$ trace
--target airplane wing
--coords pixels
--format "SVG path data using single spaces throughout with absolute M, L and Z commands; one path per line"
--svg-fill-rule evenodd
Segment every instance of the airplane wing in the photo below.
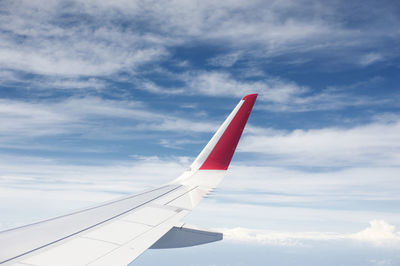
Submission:
M 192 246 L 222 240 L 222 234 L 198 229 L 184 225 L 181 221 L 196 205 L 220 183 L 228 167 L 258 94 L 251 94 L 244 97 L 233 110 L 192 164 L 189 170 L 170 183 L 159 188 L 105 203 L 98 206 L 55 218 L 9 230 L 0 232 L 0 265 L 33 266 L 118 265 L 127 265 L 149 248 L 172 248 Z

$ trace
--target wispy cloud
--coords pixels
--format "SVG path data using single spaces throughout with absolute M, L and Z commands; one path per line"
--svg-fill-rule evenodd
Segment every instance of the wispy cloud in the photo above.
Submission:
M 228 72 L 206 72 L 200 73 L 196 72 L 194 73 L 188 73 L 183 76 L 186 86 L 191 91 L 197 93 L 214 96 L 231 96 L 240 97 L 246 94 L 258 92 L 261 94 L 259 99 L 279 103 L 286 102 L 291 98 L 303 93 L 308 90 L 292 82 L 281 80 L 277 78 L 271 78 L 259 81 L 242 81 L 234 79 Z
M 58 159 L 41 156 L 22 156 L 0 155 L 2 170 L 0 174 L 0 208 L 3 212 L 0 230 L 49 218 L 89 206 L 127 194 L 138 193 L 144 190 L 170 182 L 186 169 L 190 159 L 186 157 L 172 157 L 162 158 L 153 156 L 147 157 L 133 155 L 130 159 L 116 161 L 110 160 L 104 160 L 100 165 L 98 159 L 95 163 L 86 161 L 79 163 L 69 163 L 62 159 Z
M 395 95 L 391 98 L 370 97 L 370 96 L 357 93 L 360 88 L 368 88 L 382 80 L 378 77 L 375 77 L 344 86 L 326 86 L 326 88 L 316 90 L 308 86 L 301 85 L 289 80 L 264 74 L 255 78 L 248 79 L 242 75 L 236 75 L 224 70 L 202 71 L 188 71 L 180 73 L 172 73 L 164 69 L 158 69 L 160 75 L 165 76 L 178 84 L 174 86 L 158 84 L 148 80 L 137 80 L 138 84 L 137 88 L 153 93 L 171 95 L 181 94 L 190 95 L 203 95 L 203 96 L 240 98 L 249 93 L 259 93 L 257 108 L 274 112 L 305 112 L 345 110 L 343 109 L 371 106 L 375 106 L 381 104 L 386 104 L 392 106 L 396 106 L 397 98 Z
M 240 53 L 239 52 L 235 52 L 235 53 L 226 54 L 215 57 L 208 60 L 208 63 L 213 66 L 230 67 L 234 65 L 239 58 L 240 57 Z
M 375 63 L 384 59 L 384 58 L 381 54 L 377 53 L 369 53 L 361 57 L 360 61 L 359 59 L 359 64 L 363 66 L 367 66 Z
M 263 134 L 246 136 L 241 147 L 241 151 L 254 152 L 267 155 L 271 163 L 277 164 L 304 166 L 335 167 L 333 166 L 341 167 L 361 165 L 399 166 L 400 139 L 397 133 L 400 129 L 400 125 L 399 121 L 388 123 L 374 123 L 346 128 L 328 128 L 304 130 L 296 130 L 289 132 L 272 133 L 269 135 Z
M 340 209 L 380 209 L 375 205 L 368 206 L 368 201 L 388 201 L 392 202 L 400 200 L 396 192 L 400 187 L 397 181 L 399 172 L 399 168 L 393 167 L 372 167 L 368 165 L 364 167 L 355 167 L 337 170 L 338 169 L 324 168 L 318 171 L 314 168 L 294 168 L 271 166 L 265 166 L 269 164 L 274 165 L 276 164 L 268 160 L 261 159 L 255 163 L 261 163 L 261 166 L 247 165 L 238 162 L 233 165 L 231 171 L 227 177 L 227 181 L 223 186 L 224 194 L 220 196 L 222 201 L 233 202 L 239 203 L 244 202 L 262 205 L 277 204 L 283 206 L 296 206 L 300 207 L 307 206 L 311 208 L 317 207 Z M 358 202 L 354 207 L 349 205 L 343 206 L 342 203 L 347 201 Z M 392 209 L 396 206 L 389 202 L 384 209 Z M 251 179 L 242 177 L 251 175 Z
M 128 132 L 135 131 L 151 130 L 156 131 L 176 131 L 209 132 L 215 129 L 217 125 L 211 122 L 195 122 L 177 116 L 169 115 L 154 111 L 145 106 L 141 103 L 133 101 L 107 100 L 96 97 L 88 97 L 78 98 L 74 97 L 52 102 L 38 100 L 29 102 L 17 100 L 0 100 L 0 117 L 2 122 L 2 126 L 0 130 L 0 136 L 9 138 L 22 137 L 24 138 L 31 137 L 78 133 L 79 134 L 88 134 L 94 137 L 107 137 L 101 133 L 101 128 L 108 127 L 107 132 L 115 137 L 117 135 L 121 137 Z M 128 120 L 130 121 L 129 126 L 124 126 L 121 128 L 113 130 L 113 124 L 111 120 L 109 124 L 99 124 L 94 120 L 100 117 L 104 119 L 114 118 Z
M 261 59 L 285 54 L 308 53 L 313 50 L 331 57 L 333 51 L 337 51 L 345 61 L 357 57 L 362 66 L 386 59 L 378 53 L 362 53 L 360 47 L 367 51 L 370 47 L 378 49 L 386 42 L 399 36 L 393 29 L 398 28 L 399 22 L 392 16 L 368 16 L 375 18 L 369 22 L 376 26 L 373 30 L 360 30 L 361 23 L 358 27 L 347 25 L 340 16 L 336 18 L 333 14 L 343 9 L 344 3 L 332 3 L 323 5 L 293 1 L 278 2 L 274 1 L 248 1 L 244 4 L 236 1 L 221 2 L 217 3 L 211 1 L 193 2 L 182 2 L 176 1 L 166 4 L 161 3 L 155 4 L 151 1 L 137 2 L 115 1 L 111 3 L 104 1 L 93 1 L 89 3 L 80 1 L 66 2 L 62 1 L 38 2 L 34 5 L 28 1 L 2 1 L 1 30 L 0 67 L 9 71 L 19 71 L 27 74 L 31 73 L 61 79 L 54 84 L 61 87 L 72 86 L 82 87 L 82 84 L 70 84 L 67 79 L 84 77 L 115 76 L 125 73 L 134 73 L 144 65 L 170 59 L 173 54 L 170 48 L 201 42 L 206 44 L 221 45 L 230 49 L 206 61 L 215 66 L 229 67 L 242 57 L 257 63 Z M 371 8 L 377 13 L 384 11 Z M 390 14 L 395 11 L 384 10 Z
M 310 91 L 309 87 L 301 86 L 293 82 L 275 77 L 271 77 L 252 81 L 234 78 L 229 72 L 223 71 L 190 71 L 179 74 L 168 73 L 172 78 L 183 84 L 179 87 L 172 88 L 147 82 L 143 82 L 143 84 L 140 88 L 151 92 L 155 92 L 163 94 L 174 94 L 184 92 L 190 95 L 201 95 L 223 97 L 231 97 L 240 98 L 249 93 L 260 93 L 259 100 L 280 104 L 287 104 L 297 98 Z
M 2 3 L 3 12 L 0 17 L 2 30 L 0 37 L 2 44 L 0 48 L 1 68 L 13 71 L 19 71 L 53 77 L 61 77 L 60 82 L 67 78 L 87 76 L 104 76 L 111 75 L 122 70 L 126 72 L 134 71 L 140 65 L 157 59 L 167 54 L 166 50 L 157 38 L 153 38 L 134 31 L 125 32 L 123 27 L 110 21 L 113 17 L 105 17 L 100 14 L 96 15 L 86 12 L 83 5 L 77 2 L 68 3 L 61 1 L 55 1 L 50 3 L 40 2 L 33 5 L 28 1 L 21 1 L 13 2 L 7 1 Z M 84 21 L 75 23 L 73 17 L 80 16 Z

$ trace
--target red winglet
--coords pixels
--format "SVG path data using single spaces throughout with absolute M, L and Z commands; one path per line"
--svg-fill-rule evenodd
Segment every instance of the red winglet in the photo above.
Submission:
M 250 94 L 245 96 L 242 100 L 244 101 L 242 105 L 232 120 L 207 158 L 199 169 L 202 170 L 226 170 L 228 167 L 232 158 L 247 121 L 257 97 L 257 94 Z

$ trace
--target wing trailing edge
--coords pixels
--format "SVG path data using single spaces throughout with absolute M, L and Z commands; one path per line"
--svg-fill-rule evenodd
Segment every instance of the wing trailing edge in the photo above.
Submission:
M 219 241 L 223 239 L 223 234 L 221 233 L 197 228 L 189 226 L 175 226 L 162 237 L 155 243 L 149 249 L 161 249 L 178 248 L 195 246 L 209 243 Z

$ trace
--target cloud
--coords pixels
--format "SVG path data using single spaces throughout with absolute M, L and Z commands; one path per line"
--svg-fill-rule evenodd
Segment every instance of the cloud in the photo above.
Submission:
M 175 140 L 167 139 L 161 139 L 158 143 L 164 147 L 176 149 L 182 149 L 182 145 L 189 144 L 197 144 L 199 143 L 204 144 L 202 141 L 190 139 L 179 139 Z
M 164 94 L 176 94 L 184 92 L 188 95 L 201 95 L 223 97 L 234 97 L 239 99 L 247 94 L 254 93 L 259 93 L 259 101 L 263 101 L 273 103 L 279 105 L 288 105 L 296 99 L 301 97 L 306 93 L 310 91 L 309 87 L 300 86 L 296 83 L 275 77 L 271 77 L 254 81 L 234 78 L 229 72 L 223 71 L 189 71 L 179 74 L 167 73 L 169 77 L 183 84 L 183 85 L 173 88 L 155 84 L 154 82 L 146 81 L 142 81 L 139 88 L 150 92 Z
M 301 85 L 289 80 L 264 74 L 248 79 L 247 73 L 235 75 L 225 70 L 205 70 L 187 71 L 180 73 L 174 73 L 164 69 L 158 69 L 158 74 L 168 79 L 173 81 L 175 85 L 165 85 L 145 79 L 137 80 L 138 84 L 137 88 L 143 90 L 153 93 L 169 95 L 183 94 L 188 95 L 199 95 L 215 97 L 234 98 L 240 98 L 249 93 L 259 93 L 257 108 L 261 110 L 272 112 L 306 112 L 343 110 L 349 108 L 354 108 L 370 106 L 376 106 L 383 104 L 392 106 L 396 105 L 397 97 L 387 98 L 383 98 L 371 97 L 367 95 L 359 94 L 357 90 L 368 88 L 381 81 L 380 77 L 375 77 L 344 86 L 328 86 L 323 89 L 317 90 L 307 86 Z
M 368 10 L 363 9 L 362 14 L 370 18 L 367 23 L 357 23 L 359 18 L 345 12 L 346 3 L 336 2 L 321 6 L 318 2 L 296 1 L 248 1 L 244 3 L 234 0 L 215 3 L 214 1 L 190 2 L 174 1 L 167 3 L 155 3 L 151 1 L 115 1 L 111 3 L 101 0 L 88 3 L 84 1 L 40 1 L 33 4 L 29 1 L 20 0 L 16 1 L 3 1 L 1 5 L 2 13 L 0 17 L 1 27 L 0 67 L 10 72 L 14 71 L 61 79 L 55 85 L 65 81 L 61 87 L 72 86 L 82 87 L 82 84 L 68 84 L 68 79 L 87 77 L 110 77 L 116 80 L 124 73 L 135 74 L 144 66 L 170 60 L 176 48 L 200 43 L 224 47 L 221 52 L 206 60 L 213 66 L 231 67 L 240 57 L 251 58 L 253 63 L 262 63 L 263 59 L 283 55 L 306 54 L 309 59 L 314 56 L 309 52 L 315 52 L 317 57 L 323 54 L 344 60 L 354 62 L 355 56 L 362 66 L 385 59 L 378 53 L 370 53 L 362 57 L 360 50 L 377 49 L 396 38 L 399 21 L 392 15 L 395 9 L 372 8 Z M 356 22 L 349 26 L 345 21 L 349 15 Z
M 93 89 L 98 90 L 106 88 L 108 82 L 100 79 L 91 77 L 89 78 L 75 78 L 49 77 L 45 78 L 41 77 L 39 77 L 32 79 L 24 81 L 17 80 L 22 83 L 25 88 L 33 88 L 37 90 L 60 89 L 70 89 L 74 90 L 85 89 Z M 8 84 L 3 84 L 6 85 Z
M 145 190 L 163 185 L 179 176 L 187 167 L 191 158 L 179 157 L 132 156 L 128 159 L 116 161 L 112 160 L 89 162 L 87 158 L 78 163 L 67 162 L 61 158 L 52 158 L 41 156 L 24 156 L 0 155 L 0 164 L 2 168 L 0 175 L 0 209 L 2 213 L 0 231 L 17 226 L 35 222 L 92 206 L 99 203 L 132 193 L 139 193 Z
M 132 155 L 130 159 L 116 161 L 112 160 L 95 164 L 78 164 L 64 161 L 60 159 L 43 157 L 2 155 L 0 161 L 4 166 L 1 175 L 1 180 L 4 191 L 9 190 L 21 190 L 21 198 L 24 191 L 32 192 L 45 191 L 78 191 L 94 193 L 101 193 L 124 194 L 142 190 L 155 185 L 161 185 L 170 181 L 184 171 L 189 163 L 190 158 L 186 157 L 164 157 Z M 22 170 L 20 164 L 26 165 Z
M 287 131 L 276 133 L 253 135 L 249 135 L 245 137 L 240 147 L 241 151 L 257 153 L 262 155 L 266 155 L 271 164 L 303 166 L 326 167 L 367 166 L 399 166 L 400 139 L 397 133 L 400 129 L 400 121 L 388 123 L 373 123 L 347 128 L 329 128 Z
M 327 111 L 333 111 L 344 110 L 350 108 L 356 108 L 370 106 L 375 106 L 382 104 L 394 105 L 395 103 L 390 99 L 378 99 L 366 96 L 367 95 L 360 95 L 351 91 L 346 91 L 336 90 L 329 87 L 318 92 L 303 93 L 287 99 L 286 101 L 278 102 L 271 102 L 260 107 L 260 109 L 263 109 L 267 111 L 278 112 L 304 112 Z
M 316 230 L 315 226 L 327 230 L 347 230 L 364 221 L 376 217 L 391 221 L 397 221 L 396 208 L 399 198 L 398 189 L 398 171 L 395 167 L 390 169 L 380 168 L 348 169 L 340 171 L 310 172 L 301 170 L 249 165 L 235 160 L 222 186 L 210 199 L 205 200 L 191 216 L 188 223 L 210 227 L 239 225 L 251 228 L 268 228 L 280 230 L 291 228 L 296 224 L 296 229 Z M 7 205 L 12 202 L 15 209 L 3 218 L 2 222 L 6 227 L 14 225 L 13 220 L 17 220 L 21 223 L 34 222 L 34 218 L 43 218 L 85 207 L 94 203 L 111 199 L 119 195 L 136 192 L 171 181 L 190 165 L 193 158 L 183 157 L 146 157 L 135 155 L 129 159 L 87 158 L 72 161 L 67 158 L 60 158 L 52 156 L 0 156 L 0 158 L 0 164 L 4 166 L 0 177 L 2 202 Z M 17 217 L 10 215 L 17 210 L 26 208 L 26 201 L 49 207 L 41 212 L 41 216 L 27 214 L 27 217 Z M 56 200 L 50 206 L 43 201 Z M 19 195 L 18 200 L 14 196 Z
M 359 64 L 363 66 L 367 66 L 375 63 L 380 61 L 384 59 L 384 58 L 381 54 L 377 53 L 369 53 L 361 57 L 360 61 L 359 59 Z
M 261 166 L 247 165 L 243 162 L 234 162 L 223 186 L 224 193 L 218 196 L 218 200 L 235 203 L 246 203 L 260 205 L 269 205 L 287 207 L 301 207 L 335 209 L 367 210 L 395 209 L 395 204 L 400 198 L 396 192 L 400 187 L 398 183 L 399 168 L 392 168 L 372 167 L 368 166 L 361 168 L 348 168 L 339 170 L 330 168 L 318 171 L 314 168 L 310 169 L 269 166 L 264 165 L 269 163 L 264 161 Z M 374 205 L 368 205 L 369 201 L 376 201 Z M 251 179 L 242 177 L 251 175 Z M 351 202 L 351 205 L 345 204 Z
M 52 102 L 44 101 L 24 101 L 4 99 L 0 100 L 0 117 L 3 126 L 0 130 L 0 135 L 4 138 L 13 138 L 17 137 L 24 138 L 76 133 L 83 134 L 96 138 L 108 136 L 101 133 L 106 126 L 109 136 L 116 138 L 117 135 L 122 138 L 133 131 L 141 131 L 145 130 L 156 131 L 171 131 L 210 132 L 216 128 L 218 125 L 210 122 L 194 122 L 181 117 L 152 111 L 141 103 L 133 101 L 109 100 L 103 99 L 96 97 L 73 97 Z M 100 124 L 95 121 L 100 117 L 103 119 L 119 119 L 131 121 L 128 126 L 121 126 L 117 129 L 112 126 L 119 121 L 114 120 L 107 124 Z
M 310 240 L 318 241 L 323 240 L 334 240 L 343 239 L 343 235 L 337 233 L 317 232 L 278 232 L 258 230 L 238 227 L 239 228 L 227 229 L 221 229 L 224 235 L 224 239 L 232 241 L 242 241 L 260 244 L 272 245 L 285 246 L 300 246 L 304 245 L 303 241 Z
M 365 241 L 370 242 L 377 245 L 384 245 L 389 243 L 393 245 L 398 247 L 400 239 L 400 232 L 396 231 L 395 226 L 391 225 L 386 222 L 382 220 L 372 220 L 369 227 L 357 233 L 351 235 L 348 237 L 361 241 Z
M 235 158 L 223 182 L 216 192 L 193 212 L 187 223 L 210 227 L 229 228 L 233 226 L 266 229 L 277 231 L 290 231 L 355 232 L 366 221 L 377 219 L 388 221 L 395 224 L 399 224 L 398 206 L 400 199 L 398 192 L 400 188 L 398 167 L 387 168 L 370 166 L 339 169 L 329 167 L 321 169 L 314 167 L 290 167 L 284 166 L 278 167 L 275 162 L 255 156 L 248 158 L 239 153 Z M 215 217 L 211 221 L 208 217 Z
M 369 227 L 357 233 L 352 234 L 348 234 L 328 232 L 281 232 L 258 230 L 243 228 L 223 229 L 224 237 L 225 239 L 233 241 L 242 241 L 261 244 L 284 246 L 298 246 L 309 245 L 309 241 L 325 241 L 354 240 L 369 243 L 378 246 L 394 248 L 399 248 L 400 240 L 400 232 L 395 232 L 395 227 L 382 220 L 372 220 Z
M 240 53 L 236 52 L 237 53 L 224 54 L 226 55 L 220 55 L 216 57 L 212 58 L 208 60 L 208 63 L 213 66 L 229 67 L 233 66 L 240 57 Z
M 331 47 L 353 47 L 364 45 L 360 41 L 375 35 L 390 37 L 389 29 L 382 26 L 380 21 L 391 21 L 393 28 L 399 22 L 389 16 L 383 17 L 377 14 L 394 14 L 394 10 L 377 8 L 372 11 L 364 9 L 360 10 L 364 16 L 374 12 L 374 19 L 369 20 L 368 31 L 361 31 L 364 24 L 357 24 L 349 25 L 342 21 L 348 16 L 351 16 L 346 9 L 346 3 L 338 2 L 321 5 L 317 2 L 297 1 L 278 2 L 274 1 L 249 1 L 245 3 L 234 0 L 215 3 L 214 1 L 191 2 L 173 1 L 167 4 L 159 3 L 155 4 L 151 1 L 137 2 L 116 1 L 112 4 L 102 1 L 96 1 L 84 4 L 88 13 L 101 13 L 105 10 L 119 11 L 120 16 L 131 17 L 135 15 L 141 15 L 142 20 L 146 22 L 149 29 L 161 36 L 167 35 L 172 36 L 179 40 L 190 41 L 207 40 L 222 42 L 232 47 L 245 46 L 250 47 L 255 44 L 265 47 L 266 52 L 270 54 L 278 52 L 282 53 L 297 50 L 329 49 Z M 370 43 L 379 42 L 379 39 L 370 39 Z M 371 30 L 371 24 L 375 26 L 380 30 Z M 361 18 L 352 16 L 355 22 Z
M 33 6 L 29 1 L 7 1 L 2 3 L 3 12 L 1 18 L 2 32 L 0 36 L 2 43 L 0 50 L 1 68 L 48 76 L 80 77 L 85 76 L 98 76 L 111 75 L 122 70 L 127 71 L 133 71 L 140 65 L 159 58 L 167 53 L 164 48 L 157 39 L 152 39 L 137 32 L 127 32 L 120 26 L 111 22 L 109 17 L 101 17 L 101 14 L 96 15 L 86 13 L 76 1 L 67 5 L 62 1 L 54 1 L 50 3 L 40 2 Z M 82 20 L 67 19 L 80 16 Z
M 213 72 L 201 72 L 187 73 L 182 77 L 189 91 L 196 93 L 213 96 L 231 96 L 242 97 L 247 94 L 252 93 L 259 92 L 261 100 L 279 103 L 284 103 L 288 101 L 292 98 L 307 91 L 307 87 L 302 87 L 292 82 L 281 80 L 277 78 L 273 78 L 257 81 L 241 81 L 234 79 L 228 72 Z

